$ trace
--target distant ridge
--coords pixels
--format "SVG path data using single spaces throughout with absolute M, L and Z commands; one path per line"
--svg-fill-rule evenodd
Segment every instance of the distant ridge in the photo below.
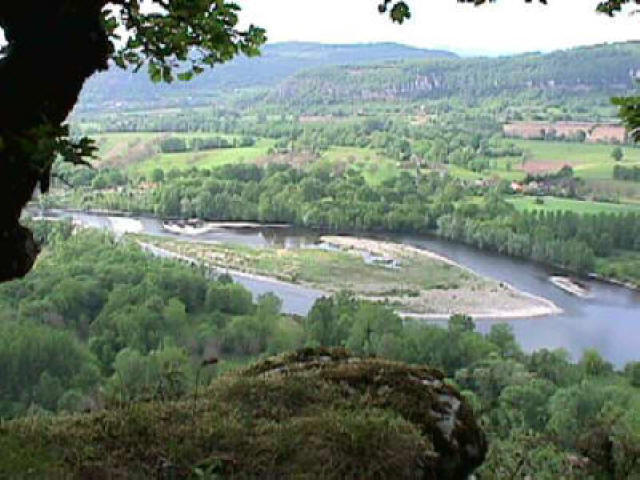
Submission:
M 636 42 L 625 42 L 578 47 L 546 53 L 526 53 L 501 57 L 433 58 L 421 60 L 410 59 L 390 64 L 370 63 L 363 65 L 336 65 L 302 71 L 288 78 L 266 97 L 267 102 L 302 107 L 317 105 L 334 105 L 346 102 L 390 101 L 411 101 L 423 99 L 441 99 L 454 97 L 471 101 L 492 97 L 512 98 L 521 94 L 560 101 L 572 97 L 597 96 L 606 105 L 611 96 L 626 94 L 633 91 L 640 76 L 640 44 Z
M 87 82 L 83 91 L 80 108 L 99 108 L 100 104 L 120 102 L 160 99 L 174 92 L 192 91 L 197 94 L 228 89 L 272 86 L 306 69 L 351 64 L 379 63 L 388 61 L 423 60 L 438 58 L 457 58 L 456 54 L 447 51 L 422 49 L 394 43 L 330 44 L 306 42 L 285 42 L 266 45 L 262 50 L 262 56 L 255 58 L 240 57 L 227 64 L 217 66 L 188 83 L 177 82 L 169 87 L 162 85 L 152 85 L 144 71 L 134 74 L 113 68 L 108 71 L 97 75 Z
M 243 89 L 243 100 L 246 104 L 269 103 L 278 106 L 310 107 L 316 105 L 333 105 L 346 102 L 387 101 L 408 101 L 457 97 L 471 101 L 491 97 L 513 98 L 518 95 L 541 96 L 555 101 L 591 96 L 608 105 L 609 97 L 633 91 L 640 76 L 640 42 L 635 41 L 585 46 L 545 53 L 533 52 L 497 57 L 461 57 L 445 50 L 427 50 L 394 43 L 328 44 L 301 42 L 276 43 L 265 46 L 262 57 L 249 59 L 242 57 L 224 65 L 217 66 L 190 82 L 177 82 L 171 85 L 152 85 L 145 72 L 131 74 L 114 68 L 91 79 L 85 86 L 77 112 L 88 111 L 132 110 L 201 106 L 224 102 L 233 90 Z

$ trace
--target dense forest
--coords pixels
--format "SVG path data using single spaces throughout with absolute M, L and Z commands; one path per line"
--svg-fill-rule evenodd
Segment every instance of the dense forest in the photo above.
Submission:
M 37 418 L 50 412 L 78 412 L 143 400 L 174 400 L 189 396 L 198 383 L 205 385 L 222 372 L 261 356 L 306 346 L 347 346 L 354 354 L 389 358 L 440 368 L 472 405 L 491 441 L 488 459 L 479 473 L 481 479 L 534 475 L 538 478 L 631 478 L 638 474 L 640 434 L 640 364 L 633 362 L 617 373 L 596 351 L 586 351 L 578 363 L 573 363 L 566 352 L 543 350 L 527 354 L 519 347 L 509 326 L 496 323 L 485 336 L 477 332 L 472 319 L 464 315 L 453 316 L 446 327 L 402 320 L 386 306 L 358 300 L 347 292 L 318 300 L 306 318 L 281 315 L 279 299 L 271 294 L 253 300 L 250 293 L 224 276 L 212 278 L 208 272 L 149 256 L 130 240 L 118 240 L 99 232 L 76 230 L 67 222 L 33 224 L 47 248 L 35 271 L 25 279 L 0 287 L 0 309 L 3 320 L 0 347 L 0 376 L 3 386 L 0 401 L 0 417 L 5 419 L 27 415 Z
M 34 273 L 23 280 L 1 285 L 0 290 L 0 309 L 3 318 L 0 375 L 3 387 L 0 399 L 0 417 L 9 418 L 37 409 L 79 411 L 115 401 L 157 398 L 171 398 L 192 388 L 195 380 L 195 366 L 202 360 L 216 354 L 224 354 L 228 366 L 233 366 L 235 357 L 249 358 L 262 353 L 274 353 L 302 346 L 303 326 L 299 321 L 280 315 L 280 300 L 271 294 L 252 301 L 252 294 L 223 274 L 212 280 L 203 272 L 175 262 L 155 260 L 130 241 L 118 242 L 112 237 L 96 231 L 81 231 L 74 234 L 69 222 L 35 222 L 36 234 L 47 243 L 46 253 Z
M 410 61 L 393 64 L 365 66 L 340 66 L 300 73 L 284 82 L 267 100 L 301 105 L 317 103 L 340 103 L 350 101 L 364 101 L 454 97 L 473 98 L 495 97 L 513 94 L 534 96 L 539 95 L 556 98 L 597 93 L 609 96 L 613 93 L 622 93 L 633 88 L 633 83 L 639 63 L 640 47 L 634 43 L 587 47 L 545 54 L 529 54 L 493 59 L 482 58 L 458 59 L 436 59 L 422 62 Z
M 129 211 L 137 213 L 150 213 L 165 218 L 198 218 L 210 220 L 235 220 L 288 223 L 299 226 L 340 232 L 351 231 L 433 234 L 488 250 L 559 266 L 580 273 L 594 272 L 596 257 L 607 257 L 617 250 L 640 251 L 640 215 L 632 212 L 624 214 L 581 214 L 573 212 L 518 211 L 508 201 L 509 184 L 504 182 L 492 187 L 473 186 L 452 177 L 435 173 L 415 176 L 406 171 L 378 185 L 369 185 L 362 173 L 354 168 L 336 170 L 329 165 L 318 164 L 304 171 L 281 163 L 264 167 L 249 165 L 227 165 L 217 169 L 158 172 L 156 178 L 164 179 L 158 188 L 150 190 L 123 190 L 119 192 L 76 191 L 72 204 L 79 207 Z

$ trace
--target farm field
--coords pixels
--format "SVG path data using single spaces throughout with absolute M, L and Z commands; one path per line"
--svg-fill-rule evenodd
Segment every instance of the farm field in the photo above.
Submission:
M 569 165 L 573 168 L 577 175 L 587 180 L 592 179 L 612 179 L 615 162 L 610 155 L 616 145 L 593 144 L 573 142 L 510 139 L 508 140 L 525 151 L 529 157 L 523 167 L 519 158 L 502 158 L 498 160 L 499 167 L 497 171 L 502 171 L 507 162 L 511 160 L 513 171 L 536 174 L 557 171 L 565 165 Z M 640 148 L 621 146 L 624 156 L 620 164 L 628 166 L 636 164 L 640 165 Z
M 101 163 L 108 163 L 113 160 L 118 156 L 125 154 L 134 147 L 141 143 L 155 142 L 161 138 L 162 134 L 149 132 L 128 132 L 126 133 L 115 133 L 91 135 L 95 142 L 98 149 L 97 155 Z
M 369 185 L 377 185 L 398 174 L 401 169 L 396 161 L 368 148 L 332 146 L 318 157 L 309 154 L 303 157 L 284 155 L 270 155 L 271 139 L 258 139 L 255 146 L 249 147 L 166 154 L 159 152 L 158 142 L 169 136 L 189 139 L 197 137 L 220 136 L 231 140 L 237 136 L 213 133 L 135 132 L 101 134 L 94 137 L 99 148 L 99 164 L 123 168 L 131 173 L 147 175 L 157 167 L 164 170 L 196 168 L 213 168 L 226 164 L 249 162 L 263 163 L 274 162 L 290 162 L 301 165 L 317 162 L 327 162 L 338 168 L 354 168 L 361 171 Z M 537 174 L 556 171 L 565 165 L 572 165 L 577 176 L 584 179 L 594 195 L 617 199 L 621 202 L 631 204 L 634 209 L 640 202 L 640 183 L 613 180 L 613 168 L 616 163 L 611 157 L 613 145 L 510 139 L 517 146 L 526 152 L 528 158 L 524 165 L 518 157 L 503 157 L 492 159 L 493 169 L 478 173 L 453 165 L 447 165 L 448 172 L 455 177 L 472 181 L 494 175 L 504 179 L 518 181 L 523 179 L 526 173 Z M 533 205 L 532 201 L 519 200 L 515 202 L 518 207 L 557 209 L 576 206 L 581 211 L 585 210 L 583 203 L 571 204 L 560 199 L 555 202 L 549 201 L 547 206 Z M 620 164 L 626 166 L 640 165 L 640 148 L 624 146 L 624 158 Z M 612 204 L 596 204 L 585 209 L 589 211 L 615 211 L 626 210 L 624 206 Z
M 611 153 L 615 146 L 610 144 L 596 144 L 576 142 L 511 139 L 510 139 L 509 142 L 513 142 L 517 146 L 525 150 L 529 150 L 534 157 L 533 162 L 538 161 L 545 161 L 551 164 L 557 164 L 559 169 L 566 163 L 570 163 L 574 168 L 579 165 L 608 164 L 613 166 L 614 161 L 611 157 Z M 626 146 L 621 146 L 624 154 L 624 162 L 640 162 L 640 148 Z
M 259 139 L 254 147 L 249 147 L 218 149 L 196 152 L 172 153 L 160 153 L 139 163 L 130 166 L 129 170 L 133 172 L 147 174 L 157 168 L 160 168 L 166 171 L 173 169 L 181 170 L 194 167 L 201 168 L 213 168 L 227 164 L 241 163 L 254 161 L 267 155 L 268 150 L 272 145 L 272 141 L 264 139 Z
M 125 150 L 141 142 L 145 142 L 157 140 L 171 136 L 186 139 L 198 138 L 211 136 L 222 137 L 230 140 L 237 136 L 221 133 L 196 132 L 194 133 L 168 132 L 118 132 L 116 133 L 107 133 L 91 135 L 99 148 L 99 157 L 106 157 L 115 154 L 114 149 Z
M 640 166 L 640 147 L 621 146 L 624 156 L 621 162 L 615 162 L 610 155 L 616 145 L 593 144 L 573 142 L 509 139 L 508 140 L 525 151 L 528 158 L 523 166 L 521 159 L 517 157 L 500 157 L 493 160 L 496 168 L 480 173 L 476 173 L 451 165 L 448 169 L 453 176 L 467 180 L 473 180 L 495 175 L 508 180 L 522 180 L 527 173 L 536 174 L 543 174 L 557 171 L 565 165 L 569 165 L 574 169 L 575 175 L 585 180 L 587 185 L 595 195 L 604 195 L 610 198 L 618 198 L 621 202 L 636 203 L 640 202 L 640 183 L 613 180 L 613 167 L 618 163 L 623 166 L 630 167 L 635 165 Z
M 349 147 L 332 147 L 322 154 L 321 159 L 335 165 L 341 164 L 351 166 L 362 172 L 367 182 L 371 185 L 379 185 L 384 181 L 393 177 L 397 174 L 399 170 L 397 162 L 376 152 L 375 150 L 367 148 Z
M 515 144 L 529 152 L 532 158 L 525 165 L 524 170 L 531 173 L 538 173 L 557 170 L 566 164 L 570 165 L 574 168 L 575 175 L 585 180 L 587 184 L 596 194 L 619 198 L 622 202 L 640 202 L 640 184 L 632 182 L 613 180 L 613 168 L 616 163 L 611 157 L 611 153 L 616 146 L 612 145 L 526 140 L 514 140 Z M 627 167 L 636 165 L 640 165 L 640 149 L 623 145 L 622 149 L 624 154 L 623 160 L 619 164 Z
M 498 158 L 496 161 L 496 168 L 489 171 L 480 172 L 476 172 L 454 165 L 448 165 L 447 170 L 451 176 L 465 180 L 477 180 L 487 178 L 487 176 L 497 176 L 503 179 L 514 181 L 521 181 L 525 175 L 522 171 L 517 170 L 513 165 L 516 163 L 513 158 L 509 159 L 505 158 Z M 506 165 L 510 160 L 512 167 L 510 171 Z
M 255 146 L 180 153 L 160 153 L 158 145 L 161 139 L 171 136 L 188 140 L 194 138 L 212 136 L 224 137 L 230 140 L 238 136 L 216 133 L 133 132 L 135 133 L 112 133 L 93 136 L 99 148 L 98 155 L 100 166 L 104 165 L 122 167 L 132 173 L 147 174 L 159 167 L 166 171 L 173 169 L 202 168 L 213 168 L 226 164 L 249 162 L 266 163 L 271 161 L 278 162 L 307 163 L 311 161 L 325 161 L 337 167 L 353 167 L 360 171 L 370 185 L 377 185 L 397 174 L 399 170 L 397 162 L 368 148 L 332 146 L 317 159 L 311 157 L 302 159 L 294 156 L 291 160 L 288 155 L 269 155 L 269 150 L 273 145 L 273 140 L 264 138 L 258 139 Z
M 527 210 L 564 211 L 572 211 L 583 214 L 613 213 L 640 212 L 640 204 L 620 203 L 622 204 L 589 201 L 585 201 L 547 196 L 543 197 L 523 196 L 513 197 L 508 199 L 509 202 L 515 205 L 517 209 L 522 211 Z M 536 198 L 542 198 L 545 203 L 541 204 L 535 203 Z
M 273 145 L 273 141 L 266 139 L 258 139 L 255 146 L 197 151 L 192 151 L 181 153 L 161 153 L 158 145 L 161 139 L 171 136 L 188 140 L 194 138 L 204 138 L 214 136 L 232 140 L 239 136 L 214 133 L 135 132 L 133 133 L 118 133 L 102 134 L 93 136 L 99 149 L 97 166 L 110 166 L 122 168 L 131 173 L 146 174 L 157 168 L 161 168 L 167 171 L 174 169 L 180 170 L 194 167 L 203 168 L 213 168 L 221 165 L 255 160 L 267 155 L 268 149 Z

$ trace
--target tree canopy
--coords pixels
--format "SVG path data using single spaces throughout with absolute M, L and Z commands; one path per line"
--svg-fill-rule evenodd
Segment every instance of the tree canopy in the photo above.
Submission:
M 77 0 L 24 1 L 5 1 L 0 8 L 0 25 L 8 43 L 0 60 L 0 102 L 4 106 L 0 118 L 0 201 L 3 206 L 0 212 L 0 282 L 25 275 L 34 263 L 38 249 L 31 232 L 18 223 L 22 211 L 39 183 L 41 192 L 48 191 L 52 162 L 59 156 L 73 163 L 83 163 L 96 152 L 89 139 L 71 139 L 65 120 L 76 103 L 85 80 L 98 71 L 107 69 L 110 61 L 122 68 L 140 69 L 146 65 L 152 80 L 170 82 L 175 79 L 188 80 L 208 67 L 225 62 L 240 54 L 255 56 L 266 41 L 266 32 L 257 26 L 239 27 L 240 6 L 224 0 Z M 395 0 L 378 0 L 378 11 L 401 24 L 412 16 L 409 2 Z M 637 111 L 640 99 L 618 100 L 622 106 L 622 115 L 633 130 L 639 124 Z M 638 4 L 640 0 L 609 0 L 597 4 L 597 11 L 613 16 L 629 4 Z M 458 0 L 458 2 L 479 6 L 495 0 Z

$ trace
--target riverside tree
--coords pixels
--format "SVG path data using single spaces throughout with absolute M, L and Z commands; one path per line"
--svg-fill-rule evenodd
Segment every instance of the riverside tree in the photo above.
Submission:
M 243 30 L 238 27 L 239 6 L 224 0 L 129 0 L 5 0 L 0 7 L 0 25 L 7 42 L 0 59 L 0 195 L 0 282 L 24 276 L 31 268 L 38 254 L 38 247 L 31 232 L 19 223 L 21 213 L 37 186 L 43 194 L 48 190 L 53 161 L 59 156 L 73 164 L 84 164 L 96 151 L 90 139 L 72 139 L 64 122 L 75 104 L 85 80 L 98 71 L 107 70 L 110 59 L 119 67 L 137 70 L 146 67 L 153 81 L 188 80 L 208 67 L 230 60 L 240 53 L 255 56 L 266 39 L 265 30 L 252 25 Z M 409 5 L 401 0 L 377 0 L 378 10 L 400 24 L 411 16 Z M 625 5 L 639 0 L 609 0 L 598 5 L 598 10 L 613 15 Z M 635 113 L 633 100 L 623 106 L 623 118 L 640 125 L 640 114 Z M 458 0 L 458 2 L 480 5 L 493 0 Z

